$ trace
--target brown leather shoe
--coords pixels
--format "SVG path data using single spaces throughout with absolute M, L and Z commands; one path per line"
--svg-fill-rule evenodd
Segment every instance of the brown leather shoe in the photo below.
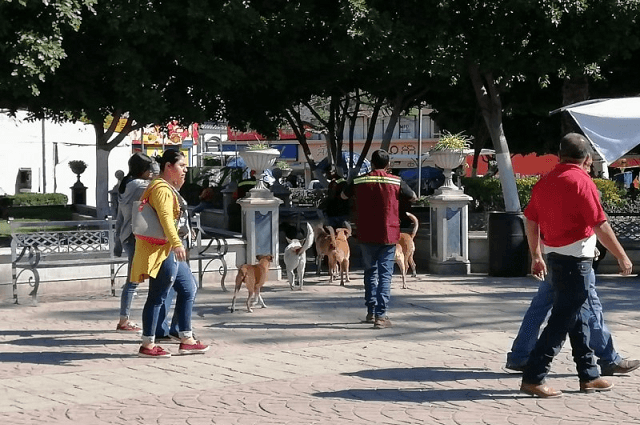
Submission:
M 390 319 L 386 316 L 382 317 L 375 317 L 374 328 L 377 329 L 389 328 L 393 326 L 392 325 Z
M 592 381 L 584 382 L 580 382 L 580 392 L 587 393 L 592 393 L 598 391 L 598 392 L 611 390 L 614 386 L 614 384 L 602 378 L 598 378 Z
M 521 392 L 534 396 L 537 396 L 541 398 L 551 398 L 563 396 L 561 391 L 557 391 L 545 384 L 530 384 L 522 382 L 520 389 Z

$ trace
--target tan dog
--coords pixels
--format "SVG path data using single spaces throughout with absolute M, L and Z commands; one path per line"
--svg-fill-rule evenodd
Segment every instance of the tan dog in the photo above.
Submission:
M 412 272 L 412 276 L 416 278 L 416 266 L 414 261 L 415 245 L 414 239 L 417 233 L 419 225 L 419 222 L 416 216 L 410 213 L 406 213 L 413 223 L 413 228 L 411 234 L 405 233 L 401 233 L 399 242 L 396 244 L 395 261 L 401 272 L 403 285 L 402 288 L 406 290 L 406 274 L 410 265 Z
M 334 275 L 336 271 L 340 274 L 340 285 L 344 287 L 344 281 L 350 282 L 349 272 L 350 258 L 350 248 L 348 243 L 348 239 L 352 233 L 350 225 L 347 222 L 347 228 L 338 228 L 335 232 L 335 236 L 332 240 L 331 246 L 334 248 L 330 250 L 328 257 L 329 259 L 330 282 L 333 282 Z
M 246 304 L 247 311 L 251 313 L 254 311 L 250 308 L 253 304 L 254 295 L 255 295 L 256 301 L 260 303 L 263 308 L 267 307 L 264 302 L 260 294 L 260 291 L 265 282 L 270 265 L 273 259 L 272 255 L 257 255 L 258 263 L 257 265 L 243 264 L 238 270 L 234 294 L 232 299 L 231 312 L 235 312 L 235 305 L 236 297 L 243 283 L 244 282 L 248 290 L 248 296 Z
M 325 226 L 321 225 L 316 228 L 315 233 L 316 264 L 316 275 L 320 275 L 321 271 L 321 267 L 322 261 L 324 257 L 329 255 L 329 253 L 332 248 L 332 239 L 335 239 L 335 232 L 331 226 Z M 331 276 L 331 269 L 330 274 Z

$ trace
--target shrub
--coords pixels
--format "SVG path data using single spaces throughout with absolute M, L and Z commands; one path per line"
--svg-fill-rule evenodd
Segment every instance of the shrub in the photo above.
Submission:
M 20 193 L 20 194 L 5 196 L 1 198 L 0 205 L 7 207 L 11 206 L 15 207 L 20 206 L 31 206 L 54 205 L 67 205 L 68 201 L 68 197 L 66 195 L 58 193 L 49 194 L 31 193 Z
M 471 212 L 504 211 L 504 202 L 500 183 L 497 178 L 462 177 L 462 183 L 465 193 L 473 198 L 470 205 Z
M 605 179 L 595 178 L 594 182 L 601 193 L 601 197 L 604 209 L 607 211 L 611 211 L 623 207 L 626 203 L 625 194 L 626 196 L 626 190 L 619 187 L 615 181 Z

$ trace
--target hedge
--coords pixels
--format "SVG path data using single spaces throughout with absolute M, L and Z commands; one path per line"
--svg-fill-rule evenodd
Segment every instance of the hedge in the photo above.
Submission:
M 505 211 L 504 201 L 500 182 L 498 178 L 468 177 L 462 177 L 462 183 L 465 193 L 473 198 L 470 208 L 472 212 L 499 211 Z M 593 179 L 596 185 L 600 191 L 604 208 L 606 211 L 624 209 L 629 200 L 626 196 L 627 191 L 620 188 L 613 180 L 599 179 Z M 530 200 L 532 188 L 538 180 L 539 176 L 531 176 L 517 179 L 516 183 L 519 199 L 523 210 Z
M 0 197 L 0 206 L 3 207 L 32 206 L 55 205 L 67 205 L 68 201 L 68 197 L 64 194 L 56 193 L 47 194 L 33 193 L 22 193 L 14 195 L 9 195 Z

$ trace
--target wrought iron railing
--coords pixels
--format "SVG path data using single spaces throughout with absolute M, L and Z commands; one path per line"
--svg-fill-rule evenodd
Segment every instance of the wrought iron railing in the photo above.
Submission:
M 609 222 L 615 233 L 618 239 L 622 244 L 635 243 L 640 243 L 640 213 L 608 213 Z M 469 216 L 469 231 L 487 231 L 487 212 L 483 213 L 471 213 Z
M 609 221 L 618 239 L 621 243 L 630 242 L 636 243 L 640 242 L 640 213 L 608 213 Z

